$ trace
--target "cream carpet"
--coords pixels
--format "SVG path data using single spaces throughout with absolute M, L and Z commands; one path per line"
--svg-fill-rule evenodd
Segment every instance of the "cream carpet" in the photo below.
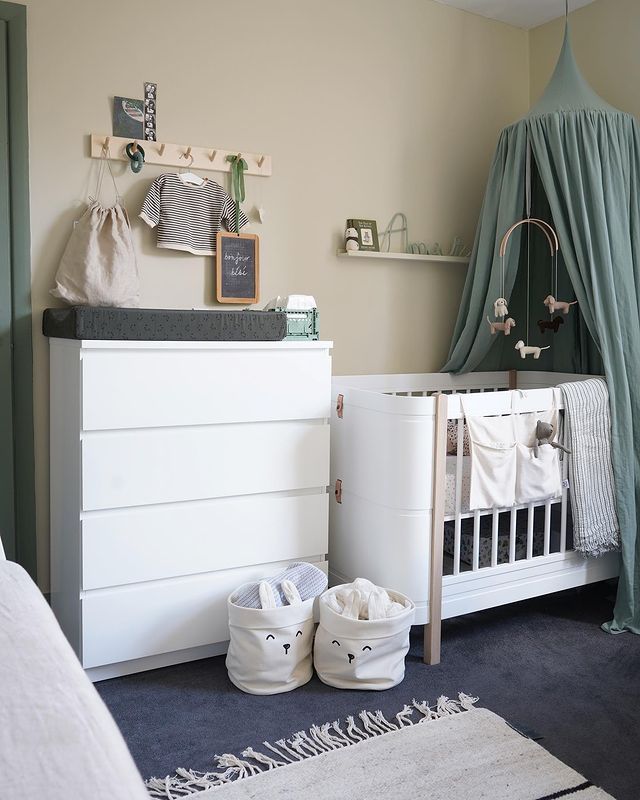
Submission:
M 336 722 L 318 726 L 272 745 L 266 742 L 261 752 L 245 750 L 241 758 L 227 755 L 218 758 L 219 772 L 201 773 L 180 769 L 174 776 L 148 781 L 151 797 L 172 798 L 192 797 L 197 800 L 309 800 L 316 797 L 325 800 L 426 800 L 554 800 L 567 797 L 571 800 L 593 800 L 611 797 L 535 743 L 516 732 L 500 717 L 485 709 L 473 709 L 474 699 L 462 694 L 458 702 L 441 697 L 433 709 L 423 702 L 407 706 L 391 722 L 379 713 L 362 712 L 357 720 L 350 717 L 343 726 Z

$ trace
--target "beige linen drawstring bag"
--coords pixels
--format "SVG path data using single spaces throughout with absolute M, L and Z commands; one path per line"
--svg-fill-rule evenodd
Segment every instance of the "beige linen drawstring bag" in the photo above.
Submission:
M 120 195 L 110 166 L 108 149 L 104 151 L 99 165 L 95 196 L 89 198 L 89 205 L 82 216 L 75 224 L 60 263 L 56 276 L 56 285 L 50 294 L 72 305 L 119 307 L 139 307 L 139 277 L 129 218 Z M 105 207 L 99 201 L 101 187 L 106 164 L 114 184 L 116 200 L 112 207 Z

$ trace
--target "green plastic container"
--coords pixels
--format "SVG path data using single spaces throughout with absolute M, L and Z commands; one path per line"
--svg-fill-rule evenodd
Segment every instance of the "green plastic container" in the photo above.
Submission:
M 287 333 L 285 337 L 286 340 L 319 340 L 319 313 L 317 309 L 302 310 L 288 309 L 278 307 L 271 310 L 278 312 L 285 313 L 287 320 Z

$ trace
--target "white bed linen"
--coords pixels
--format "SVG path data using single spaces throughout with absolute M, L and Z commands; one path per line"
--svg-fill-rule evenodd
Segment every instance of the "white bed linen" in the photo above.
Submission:
M 148 800 L 148 794 L 125 743 L 111 715 L 85 674 L 42 595 L 25 571 L 15 563 L 3 560 L 0 555 L 0 777 L 0 797 L 19 800 Z

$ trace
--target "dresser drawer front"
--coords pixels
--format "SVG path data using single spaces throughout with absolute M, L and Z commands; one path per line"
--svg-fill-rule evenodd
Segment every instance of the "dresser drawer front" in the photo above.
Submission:
M 83 430 L 98 430 L 300 419 L 328 418 L 330 414 L 330 385 L 331 359 L 326 351 L 224 351 L 212 352 L 193 350 L 169 351 L 152 352 L 86 352 L 82 360 Z
M 226 600 L 233 589 L 245 582 L 259 579 L 279 572 L 289 562 L 279 562 L 209 574 L 87 593 L 82 600 L 82 664 L 86 668 L 121 662 L 228 640 L 228 618 Z M 317 564 L 325 569 L 327 563 Z
M 94 513 L 85 516 L 82 525 L 83 586 L 85 590 L 241 567 L 256 563 L 327 555 L 328 496 L 325 492 L 293 496 L 261 495 Z
M 226 425 L 197 428 L 165 429 L 89 434 L 82 439 L 83 510 L 93 510 L 322 487 L 328 485 L 329 428 L 327 424 L 292 422 L 249 425 Z

